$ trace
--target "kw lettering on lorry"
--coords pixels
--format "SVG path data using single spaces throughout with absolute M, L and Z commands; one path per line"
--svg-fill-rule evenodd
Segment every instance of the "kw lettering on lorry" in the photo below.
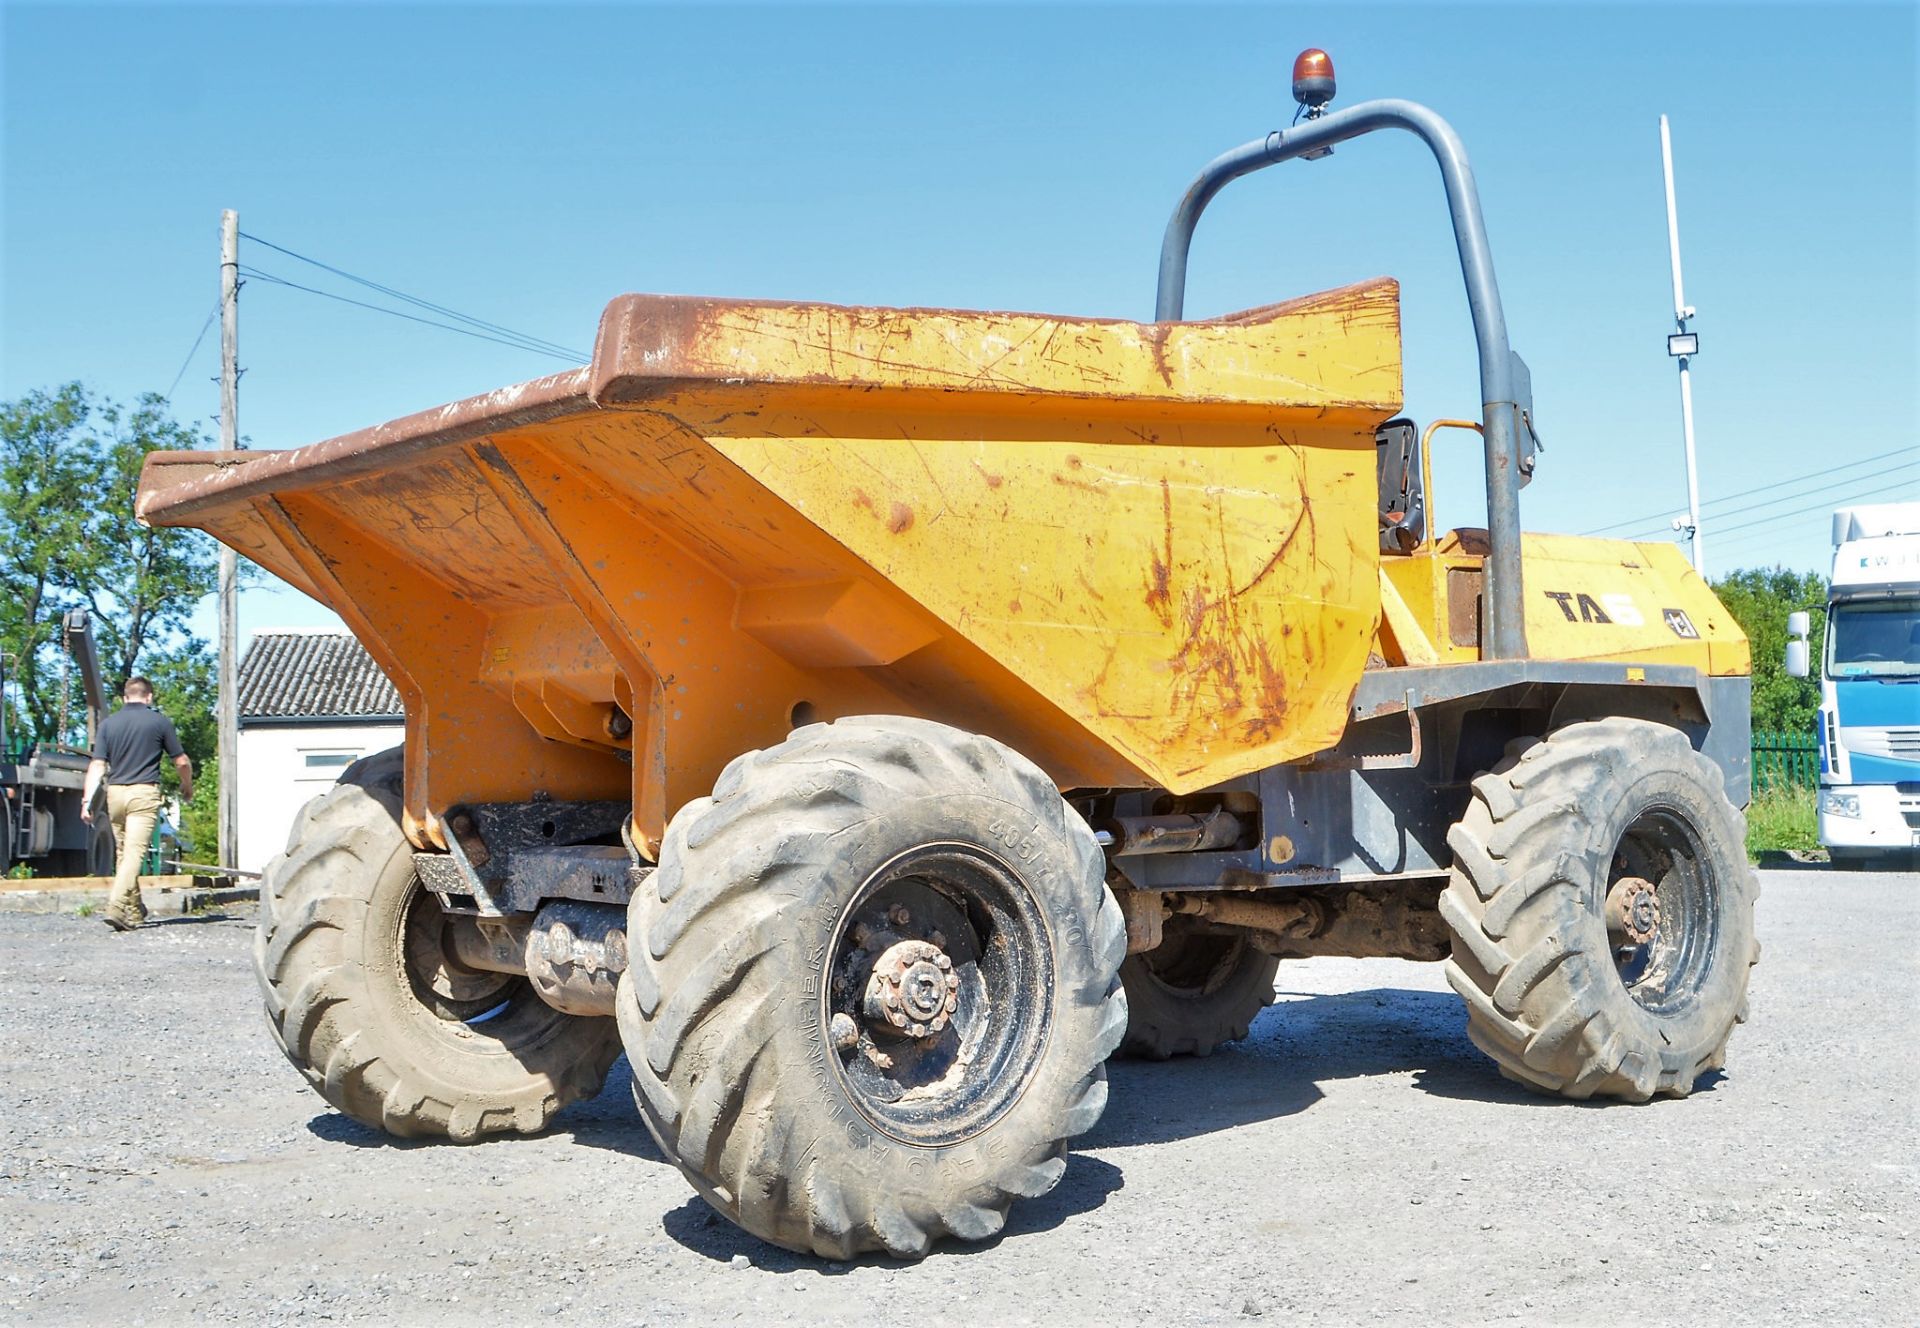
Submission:
M 641 1119 L 710 1205 L 767 1241 L 833 1258 L 993 1236 L 1013 1202 L 1059 1182 L 1066 1143 L 1100 1118 L 1109 1054 L 1198 1055 L 1248 1033 L 1284 959 L 1336 954 L 1443 961 L 1475 1042 L 1512 1079 L 1568 1098 L 1681 1096 L 1723 1063 L 1756 953 L 1740 819 L 1748 747 L 1746 641 L 1674 547 L 1526 535 L 1518 521 L 1536 425 L 1526 369 L 1509 346 L 1478 196 L 1455 131 L 1424 106 L 1381 100 L 1331 112 L 1332 62 L 1313 50 L 1295 66 L 1299 121 L 1214 160 L 1168 224 L 1154 322 L 625 295 L 607 306 L 590 366 L 293 452 L 149 457 L 138 509 L 149 522 L 204 527 L 344 614 L 410 698 L 406 749 L 364 762 L 305 816 L 295 844 L 265 873 L 257 963 L 279 1045 L 331 1104 L 377 1129 L 458 1138 L 542 1129 L 563 1105 L 593 1095 L 624 1046 Z M 1206 202 L 1235 177 L 1391 128 L 1415 133 L 1439 163 L 1478 341 L 1480 419 L 1416 425 L 1403 409 L 1398 285 L 1384 279 L 1205 320 L 1184 317 L 1187 249 Z M 1425 478 L 1426 441 L 1443 425 L 1483 433 L 1488 529 L 1440 531 Z M 1645 621 L 1639 604 L 1687 604 L 1697 639 Z M 1532 576 L 1570 623 L 1525 594 Z M 846 485 L 869 475 L 887 503 Z

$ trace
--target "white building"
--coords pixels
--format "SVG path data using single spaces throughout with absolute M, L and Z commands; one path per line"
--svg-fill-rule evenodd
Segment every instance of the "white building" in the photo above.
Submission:
M 353 636 L 329 631 L 287 629 L 255 633 L 238 667 L 238 751 L 240 778 L 237 807 L 236 866 L 259 872 L 270 858 L 284 850 L 295 816 L 308 800 L 325 791 L 354 759 L 401 744 L 404 736 L 402 705 L 397 691 Z

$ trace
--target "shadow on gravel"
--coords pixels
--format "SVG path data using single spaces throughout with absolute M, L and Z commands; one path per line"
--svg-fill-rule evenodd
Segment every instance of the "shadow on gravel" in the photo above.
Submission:
M 1578 1108 L 1596 1106 L 1536 1093 L 1502 1077 L 1493 1063 L 1468 1041 L 1461 1001 L 1450 992 L 1379 988 L 1346 993 L 1281 993 L 1279 1002 L 1259 1016 L 1249 1037 L 1206 1058 L 1185 1058 L 1164 1062 L 1116 1061 L 1109 1065 L 1112 1094 L 1108 1110 L 1094 1130 L 1078 1142 L 1086 1148 L 1120 1147 L 1190 1138 L 1305 1111 L 1323 1096 L 1320 1085 L 1329 1081 L 1411 1073 L 1418 1090 L 1451 1099 L 1540 1107 Z M 1701 1079 L 1694 1093 L 1710 1093 L 1723 1076 L 1716 1072 Z
M 902 1267 L 901 1261 L 877 1253 L 848 1261 L 834 1261 L 792 1252 L 763 1241 L 732 1224 L 696 1196 L 689 1196 L 685 1203 L 663 1215 L 662 1226 L 667 1235 L 683 1247 L 718 1263 L 743 1255 L 753 1267 L 766 1273 L 810 1272 L 831 1277 L 862 1267 Z M 926 1257 L 930 1260 L 996 1246 L 1005 1240 L 1049 1231 L 1101 1206 L 1109 1195 L 1125 1186 L 1121 1170 L 1101 1159 L 1071 1153 L 1060 1185 L 1043 1197 L 1015 1201 L 1001 1234 L 980 1243 L 942 1242 Z
M 607 1150 L 651 1162 L 666 1161 L 635 1111 L 630 1089 L 631 1073 L 624 1055 L 610 1068 L 601 1092 L 592 1099 L 569 1106 L 557 1114 L 545 1134 L 551 1136 L 566 1135 L 574 1144 Z M 340 1113 L 328 1111 L 315 1116 L 306 1123 L 309 1133 L 322 1141 L 364 1148 L 406 1149 L 443 1146 L 463 1149 L 516 1141 L 516 1135 L 495 1136 L 475 1144 L 458 1144 L 442 1139 L 401 1139 L 364 1125 Z
M 1159 1063 L 1118 1061 L 1111 1063 L 1112 1100 L 1103 1120 L 1080 1143 L 1085 1147 L 1122 1146 L 1187 1138 L 1301 1112 L 1323 1096 L 1319 1085 L 1327 1081 L 1413 1073 L 1416 1088 L 1439 1097 L 1501 1104 L 1580 1109 L 1612 1104 L 1610 1100 L 1578 1102 L 1531 1091 L 1509 1080 L 1467 1038 L 1463 1005 L 1453 993 L 1378 987 L 1350 993 L 1280 994 L 1280 1001 L 1259 1016 L 1248 1039 L 1201 1059 L 1189 1058 Z M 1700 1079 L 1693 1094 L 1711 1093 L 1724 1076 L 1716 1071 Z
M 402 1150 L 430 1147 L 447 1141 L 399 1138 L 360 1123 L 343 1114 L 327 1111 L 313 1117 L 306 1123 L 309 1133 L 323 1142 L 349 1145 L 354 1147 Z

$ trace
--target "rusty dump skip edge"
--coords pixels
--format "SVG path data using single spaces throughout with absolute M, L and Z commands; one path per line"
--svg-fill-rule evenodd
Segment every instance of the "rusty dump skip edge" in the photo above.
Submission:
M 297 448 L 238 452 L 156 452 L 146 459 L 135 514 L 149 525 L 191 525 L 198 518 L 263 497 L 340 483 L 412 462 L 425 453 L 517 427 L 605 407 L 616 409 L 686 384 L 738 381 L 693 353 L 708 325 L 731 311 L 753 307 L 804 309 L 827 313 L 977 317 L 990 311 L 911 307 L 887 308 L 707 297 L 623 294 L 608 303 L 598 324 L 593 359 L 588 365 L 505 387 Z M 1174 377 L 1164 360 L 1169 334 L 1177 328 L 1225 327 L 1278 318 L 1382 284 L 1397 285 L 1382 277 L 1212 319 L 1176 324 L 1000 311 L 999 317 L 1041 319 L 1061 325 L 1096 324 L 1131 327 L 1159 361 L 1169 389 Z M 1063 395 L 1055 388 L 1034 393 L 1092 404 L 1111 399 L 1097 390 Z M 955 391 L 1005 390 L 1005 385 L 977 379 L 934 387 Z M 1325 409 L 1368 409 L 1372 402 L 1325 401 Z M 1204 397 L 1187 397 L 1180 404 L 1221 404 Z
M 145 464 L 135 514 L 147 524 L 185 525 L 197 517 L 260 497 L 341 482 L 410 462 L 425 452 L 475 439 L 508 428 L 545 421 L 593 407 L 589 398 L 590 368 L 585 366 L 468 398 L 295 449 L 239 452 L 176 451 L 151 453 Z

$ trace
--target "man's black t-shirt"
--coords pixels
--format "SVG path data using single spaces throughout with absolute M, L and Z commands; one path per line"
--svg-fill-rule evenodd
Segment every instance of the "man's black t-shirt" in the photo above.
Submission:
M 100 722 L 93 758 L 108 763 L 109 771 L 106 783 L 112 785 L 158 784 L 161 754 L 173 757 L 183 755 L 183 748 L 173 724 L 166 716 L 142 703 L 129 702 Z

